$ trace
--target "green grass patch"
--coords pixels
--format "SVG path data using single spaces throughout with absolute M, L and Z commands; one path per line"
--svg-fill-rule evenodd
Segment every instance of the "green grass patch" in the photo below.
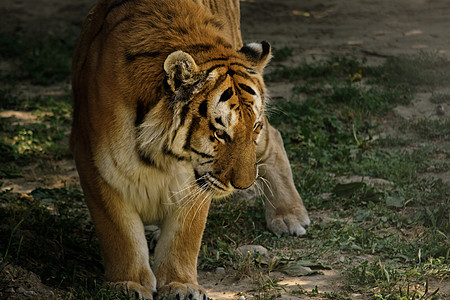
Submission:
M 16 165 L 23 165 L 36 158 L 61 158 L 69 155 L 68 144 L 68 132 L 70 128 L 72 110 L 69 96 L 56 99 L 49 97 L 44 98 L 38 97 L 23 100 L 18 96 L 14 101 L 2 103 L 0 110 L 17 109 L 30 112 L 31 120 L 27 121 L 16 117 L 0 118 L 0 165 L 2 165 L 2 170 L 0 176 L 5 177 L 17 176 Z

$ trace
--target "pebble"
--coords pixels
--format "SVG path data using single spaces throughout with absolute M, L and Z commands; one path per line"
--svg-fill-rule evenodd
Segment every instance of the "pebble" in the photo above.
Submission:
M 268 250 L 264 247 L 260 245 L 244 245 L 237 248 L 237 252 L 246 257 L 249 252 L 251 256 L 253 256 L 257 253 L 268 258 L 269 254 Z
M 339 259 L 340 262 L 343 263 L 345 262 L 345 256 L 340 256 Z
M 23 295 L 31 297 L 36 296 L 37 296 L 37 293 L 33 291 L 28 291 L 23 288 L 24 287 L 20 287 L 18 288 L 17 289 L 17 293 L 23 294 Z
M 37 296 L 37 293 L 33 291 L 25 291 L 23 294 L 26 296 L 32 297 L 33 296 Z
M 245 296 L 240 296 L 239 300 L 245 300 L 246 299 Z
M 224 275 L 226 271 L 224 267 L 217 267 L 215 271 L 216 274 L 219 275 Z

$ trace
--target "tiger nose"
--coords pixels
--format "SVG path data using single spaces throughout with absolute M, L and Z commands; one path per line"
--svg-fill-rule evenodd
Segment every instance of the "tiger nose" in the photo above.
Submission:
M 237 172 L 236 173 L 233 169 L 232 175 L 230 180 L 230 184 L 234 187 L 233 188 L 241 190 L 249 187 L 253 184 L 256 179 L 257 175 L 257 169 L 256 164 L 254 170 L 249 170 L 245 171 L 241 170 Z
M 230 182 L 230 183 L 233 187 L 233 188 L 241 190 L 245 189 L 251 186 L 252 185 L 254 181 L 253 180 L 250 184 L 246 184 L 245 186 L 239 184 L 235 184 L 232 179 Z

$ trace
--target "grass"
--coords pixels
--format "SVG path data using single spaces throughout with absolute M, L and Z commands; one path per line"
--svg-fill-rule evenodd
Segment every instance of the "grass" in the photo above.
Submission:
M 275 51 L 274 70 L 266 76 L 268 81 L 289 81 L 295 84 L 294 92 L 302 97 L 271 103 L 269 120 L 282 133 L 297 187 L 313 217 L 307 236 L 302 239 L 271 234 L 265 227 L 264 199 L 227 199 L 213 202 L 199 257 L 199 268 L 206 271 L 225 266 L 228 273 L 240 278 L 249 277 L 254 285 L 240 295 L 261 299 L 274 299 L 286 293 L 326 299 L 350 299 L 352 293 L 360 293 L 367 299 L 439 299 L 441 292 L 431 288 L 432 281 L 449 280 L 449 210 L 450 188 L 439 179 L 422 175 L 450 170 L 448 142 L 450 124 L 448 118 L 392 122 L 398 136 L 385 135 L 384 123 L 393 120 L 392 108 L 399 104 L 408 105 L 416 93 L 444 86 L 449 78 L 449 61 L 432 53 L 389 58 L 380 66 L 368 66 L 364 60 L 351 57 L 333 57 L 327 60 L 316 60 L 293 67 L 276 65 L 292 56 L 292 49 L 282 48 Z M 95 233 L 80 190 L 76 188 L 47 188 L 41 187 L 26 195 L 7 189 L 0 193 L 0 275 L 10 266 L 20 266 L 39 275 L 43 283 L 60 292 L 61 298 L 92 299 L 126 298 L 103 287 L 101 259 Z M 40 96 L 27 98 L 19 92 L 18 83 L 23 82 L 45 85 L 66 80 L 69 75 L 69 60 L 73 46 L 73 41 L 51 37 L 40 41 L 19 32 L 13 35 L 0 37 L 1 59 L 15 61 L 16 70 L 0 74 L 5 83 L 0 88 L 1 111 L 12 110 L 29 113 L 33 118 L 28 122 L 15 118 L 0 118 L 0 177 L 2 181 L 23 177 L 26 167 L 37 161 L 43 169 L 46 161 L 70 157 L 67 147 L 71 110 L 69 93 L 56 97 Z M 342 286 L 337 292 L 325 293 L 320 285 L 308 291 L 299 286 L 291 290 L 282 285 L 274 273 L 295 274 L 310 270 L 320 272 L 330 267 L 342 273 Z M 270 250 L 271 257 L 238 255 L 234 249 L 247 244 L 259 244 Z M 448 94 L 434 92 L 431 99 L 434 104 L 447 103 Z M 5 292 L 11 283 L 0 278 L 0 292 Z M 347 183 L 344 179 L 353 176 L 360 178 Z M 382 179 L 383 184 L 377 184 L 375 179 Z

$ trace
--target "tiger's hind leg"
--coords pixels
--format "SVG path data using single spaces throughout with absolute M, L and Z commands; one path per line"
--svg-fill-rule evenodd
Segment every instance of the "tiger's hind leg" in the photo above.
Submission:
M 307 211 L 299 194 L 296 190 L 289 161 L 283 145 L 281 134 L 268 123 L 267 119 L 265 119 L 263 130 L 261 133 L 261 138 L 257 146 L 257 158 L 259 166 L 259 175 L 265 179 L 264 188 L 264 192 L 266 199 L 266 220 L 268 228 L 273 232 L 279 234 L 287 234 L 299 236 L 306 234 L 306 228 L 310 225 L 310 220 Z

